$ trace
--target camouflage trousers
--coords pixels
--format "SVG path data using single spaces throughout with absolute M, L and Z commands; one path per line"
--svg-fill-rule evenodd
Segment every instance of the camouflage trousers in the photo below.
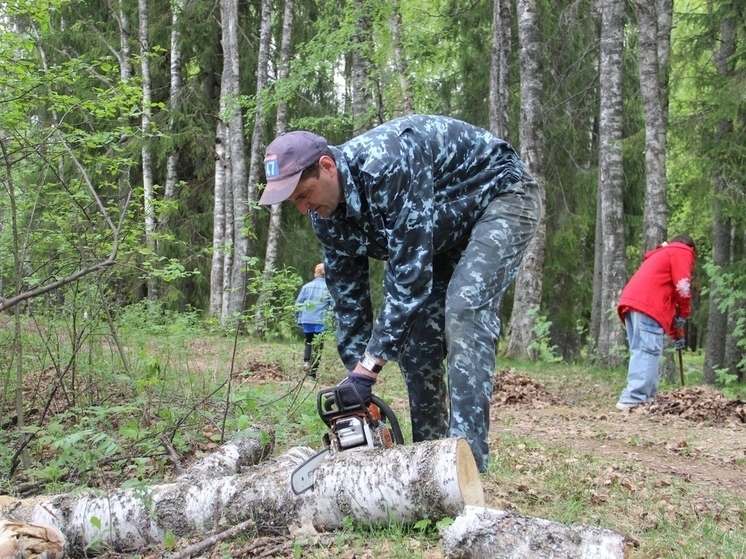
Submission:
M 489 459 L 488 437 L 497 345 L 501 325 L 498 315 L 501 298 L 516 276 L 525 250 L 536 231 L 542 210 L 539 189 L 535 181 L 525 173 L 523 181 L 513 184 L 490 203 L 474 226 L 468 243 L 435 256 L 432 294 L 412 324 L 398 362 L 408 388 L 414 442 L 447 437 L 466 437 L 480 472 L 486 472 Z

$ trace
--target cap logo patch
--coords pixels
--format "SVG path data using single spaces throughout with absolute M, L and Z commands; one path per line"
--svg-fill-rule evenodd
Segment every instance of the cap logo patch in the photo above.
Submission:
M 265 172 L 267 179 L 278 177 L 280 173 L 279 166 L 275 155 L 270 158 L 266 158 L 264 164 L 265 168 Z

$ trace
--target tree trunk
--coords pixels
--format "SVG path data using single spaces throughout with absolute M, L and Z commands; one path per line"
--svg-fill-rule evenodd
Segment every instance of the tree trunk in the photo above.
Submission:
M 292 37 L 295 0 L 285 0 L 280 56 L 278 67 L 277 83 L 282 87 L 283 83 L 289 76 L 290 61 L 292 54 Z M 263 274 L 265 281 L 269 278 L 277 260 L 282 218 L 282 203 L 271 205 Z M 288 105 L 286 99 L 282 98 L 278 101 L 275 126 L 275 134 L 280 135 L 286 131 L 288 119 Z M 255 324 L 260 324 L 263 314 L 263 309 L 266 304 L 267 293 L 263 292 L 257 302 L 257 311 L 255 315 Z
M 253 201 L 258 200 L 257 185 L 259 183 L 260 171 L 263 167 L 264 137 L 264 91 L 266 87 L 271 34 L 271 0 L 262 0 L 262 21 L 260 33 L 260 43 L 258 57 L 255 118 L 252 139 L 248 187 L 249 199 Z M 276 239 L 271 239 L 275 244 L 274 248 L 270 246 L 270 238 L 265 254 L 271 250 L 275 253 L 271 261 L 265 260 L 261 290 L 255 307 L 254 320 L 254 333 L 261 336 L 264 332 L 263 323 L 263 308 L 268 298 L 269 279 L 273 270 L 276 257 Z M 250 223 L 255 224 L 257 220 L 257 213 L 252 202 L 250 210 Z
M 588 338 L 588 356 L 595 355 L 597 350 L 603 311 L 601 299 L 603 282 L 603 238 L 601 218 L 601 186 L 600 182 L 597 188 L 596 205 L 596 215 L 594 231 L 594 246 L 593 291 L 591 307 L 591 313 Z
M 639 40 L 638 55 L 641 93 L 645 118 L 646 191 L 643 224 L 642 246 L 643 252 L 651 250 L 667 239 L 666 173 L 666 133 L 664 113 L 664 92 L 662 76 L 667 74 L 666 69 L 660 66 L 659 52 L 666 34 L 664 29 L 659 29 L 658 8 L 657 3 L 649 0 L 637 0 L 636 7 Z
M 171 35 L 170 80 L 169 105 L 169 121 L 168 128 L 171 141 L 171 146 L 166 164 L 166 176 L 164 188 L 164 200 L 169 201 L 173 199 L 178 181 L 178 155 L 179 151 L 176 146 L 177 127 L 175 115 L 180 108 L 181 102 L 182 76 L 181 66 L 182 52 L 181 37 L 182 15 L 186 0 L 176 0 L 172 2 Z M 164 228 L 168 226 L 169 211 L 165 211 L 159 221 L 159 226 Z
M 546 204 L 545 181 L 541 154 L 543 150 L 542 123 L 543 108 L 541 98 L 543 83 L 541 72 L 541 35 L 536 0 L 518 0 L 517 6 L 520 47 L 521 82 L 521 102 L 522 108 L 520 121 L 521 155 L 524 163 L 539 185 L 543 208 Z M 541 305 L 546 239 L 546 212 L 542 211 L 537 230 L 526 251 L 515 284 L 515 295 L 509 328 L 510 332 L 506 354 L 514 358 L 535 357 L 529 347 L 536 337 L 533 329 L 536 322 L 536 313 Z
M 494 0 L 493 11 L 492 46 L 491 52 L 489 108 L 490 122 L 490 131 L 497 136 L 509 141 L 510 64 L 511 42 L 511 6 L 509 0 Z
M 250 151 L 250 158 L 249 175 L 247 187 L 248 199 L 252 202 L 247 209 L 247 222 L 253 227 L 257 220 L 257 213 L 254 202 L 257 202 L 259 198 L 257 186 L 263 168 L 264 148 L 264 123 L 266 87 L 268 74 L 267 70 L 269 58 L 271 35 L 272 1 L 268 0 L 261 0 L 261 22 L 257 66 L 254 118 Z M 255 254 L 255 249 L 249 244 L 249 254 Z
M 346 518 L 367 524 L 412 522 L 426 517 L 434 521 L 458 515 L 466 505 L 484 505 L 480 478 L 468 444 L 462 437 L 393 447 L 389 449 L 350 451 L 331 456 L 316 468 L 314 489 L 295 496 L 290 485 L 290 474 L 315 451 L 305 447 L 296 447 L 276 458 L 234 475 L 179 479 L 172 483 L 125 490 L 35 498 L 22 501 L 0 499 L 0 513 L 7 518 L 57 527 L 66 537 L 69 550 L 80 550 L 93 544 L 105 545 L 115 550 L 131 550 L 163 542 L 167 531 L 179 536 L 254 519 L 260 531 L 299 523 L 307 517 L 317 529 L 333 530 L 343 527 Z
M 226 151 L 227 129 L 222 120 L 218 120 L 216 133 L 214 189 L 213 200 L 213 249 L 211 265 L 209 317 L 222 320 L 223 286 L 224 278 L 223 269 L 227 251 L 226 242 L 227 229 L 226 224 L 226 202 L 225 198 L 227 166 Z
M 358 135 L 370 129 L 373 121 L 371 117 L 372 111 L 372 95 L 370 85 L 370 76 L 371 66 L 370 51 L 374 48 L 369 10 L 369 4 L 362 0 L 353 0 L 355 15 L 355 31 L 353 39 L 352 66 L 352 113 L 353 135 Z
M 726 339 L 729 334 L 727 329 L 728 319 L 727 311 L 718 307 L 726 294 L 721 292 L 717 285 L 717 281 L 714 277 L 710 282 L 710 297 L 707 329 L 706 354 L 703 375 L 703 379 L 706 384 L 714 384 L 718 382 L 716 371 L 726 366 L 725 355 Z M 717 175 L 714 179 L 712 251 L 712 263 L 717 269 L 716 274 L 728 263 L 730 252 L 730 223 L 723 198 L 728 179 Z M 722 27 L 722 34 L 719 48 L 715 53 L 715 63 L 718 73 L 722 76 L 727 76 L 733 73 L 732 63 L 729 61 L 735 52 L 735 23 L 731 20 L 724 20 Z M 718 136 L 723 136 L 732 130 L 732 123 L 724 121 L 718 124 Z
M 151 139 L 152 98 L 151 89 L 152 85 L 150 73 L 150 54 L 148 32 L 149 28 L 148 7 L 148 0 L 138 0 L 140 55 L 140 59 L 142 86 L 142 113 L 141 117 L 142 137 L 142 146 L 141 150 L 144 211 L 144 227 L 145 245 L 148 252 L 146 259 L 155 259 L 157 252 L 155 237 L 155 202 L 153 172 L 153 161 Z M 158 302 L 158 279 L 151 273 L 147 274 L 147 296 L 150 310 L 153 310 Z
M 220 7 L 222 29 L 221 40 L 223 55 L 220 96 L 220 121 L 217 126 L 215 183 L 214 228 L 211 289 L 222 279 L 219 308 L 216 294 L 211 293 L 211 313 L 219 310 L 220 324 L 225 327 L 235 314 L 243 311 L 246 277 L 246 267 L 244 259 L 248 254 L 248 242 L 245 228 L 247 216 L 247 183 L 243 118 L 239 100 L 238 11 L 237 0 L 221 0 Z M 218 226 L 222 224 L 225 230 L 220 243 Z M 221 193 L 222 207 L 218 204 Z
M 623 195 L 622 140 L 622 53 L 623 49 L 624 5 L 621 0 L 610 0 L 603 3 L 602 10 L 600 75 L 601 86 L 599 180 L 598 192 L 601 199 L 600 206 L 601 212 L 597 219 L 601 219 L 602 253 L 602 271 L 599 332 L 597 348 L 597 359 L 602 364 L 613 366 L 623 362 L 617 349 L 624 346 L 624 332 L 616 313 L 616 305 L 626 280 Z
M 401 27 L 402 21 L 399 0 L 391 0 L 391 6 L 392 14 L 390 22 L 392 37 L 392 46 L 395 66 L 399 84 L 403 115 L 410 115 L 414 113 L 414 105 L 412 93 L 408 77 L 408 67 L 407 60 L 403 52 L 401 33 Z
M 232 227 L 233 246 L 230 256 L 229 287 L 224 290 L 225 305 L 221 323 L 225 325 L 237 314 L 244 310 L 246 275 L 246 266 L 245 257 L 248 257 L 248 234 L 246 230 L 248 217 L 248 202 L 243 115 L 240 103 L 240 83 L 238 37 L 238 0 L 220 0 L 222 31 L 223 59 L 224 70 L 221 88 L 221 99 L 225 99 L 227 114 L 221 112 L 221 118 L 226 119 L 229 133 L 229 139 L 226 149 L 229 153 L 230 169 L 230 182 L 226 183 L 228 188 L 232 205 L 232 216 L 226 216 L 226 227 Z
M 622 535 L 607 529 L 596 527 L 563 524 L 538 518 L 523 517 L 513 512 L 474 506 L 466 506 L 462 514 L 458 516 L 452 524 L 441 530 L 444 553 L 448 559 L 543 559 L 551 557 L 579 559 L 623 559 L 630 557 L 632 542 Z

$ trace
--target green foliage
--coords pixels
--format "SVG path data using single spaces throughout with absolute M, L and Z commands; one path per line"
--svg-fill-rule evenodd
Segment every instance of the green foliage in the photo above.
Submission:
M 255 331 L 263 332 L 280 339 L 286 339 L 292 337 L 296 328 L 295 315 L 296 311 L 295 302 L 298 290 L 303 283 L 301 278 L 294 269 L 287 267 L 273 270 L 268 278 L 259 270 L 250 267 L 251 276 L 248 281 L 247 290 L 249 296 L 257 297 L 261 294 L 266 293 L 268 297 L 262 309 L 262 324 L 253 324 Z M 251 305 L 247 313 L 253 322 L 256 310 L 255 305 Z
M 550 329 L 553 323 L 548 320 L 546 316 L 540 314 L 540 310 L 537 306 L 529 310 L 529 315 L 532 319 L 534 325 L 532 328 L 533 339 L 528 347 L 528 351 L 533 360 L 545 361 L 549 363 L 561 362 L 563 360 L 562 356 L 557 355 L 557 345 L 550 345 Z

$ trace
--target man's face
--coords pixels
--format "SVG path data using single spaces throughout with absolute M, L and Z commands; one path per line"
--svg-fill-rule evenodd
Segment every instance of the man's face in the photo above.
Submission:
M 341 187 L 339 183 L 337 169 L 333 159 L 327 156 L 322 156 L 319 161 L 319 178 L 312 177 L 301 180 L 287 200 L 292 201 L 302 214 L 307 215 L 309 211 L 313 211 L 323 218 L 328 218 L 337 208 L 341 200 Z

